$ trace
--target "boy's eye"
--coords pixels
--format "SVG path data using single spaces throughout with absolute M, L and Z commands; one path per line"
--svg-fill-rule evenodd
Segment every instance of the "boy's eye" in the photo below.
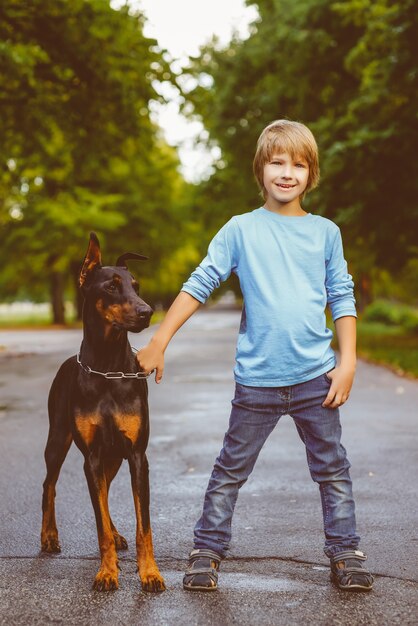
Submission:
M 296 167 L 305 168 L 306 166 L 305 164 L 301 163 L 296 163 Z

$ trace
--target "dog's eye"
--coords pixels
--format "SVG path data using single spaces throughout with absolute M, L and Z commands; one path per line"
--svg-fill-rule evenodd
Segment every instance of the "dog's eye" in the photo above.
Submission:
M 114 292 L 115 292 L 117 288 L 115 284 L 113 283 L 110 284 L 106 286 L 106 290 L 113 293 Z

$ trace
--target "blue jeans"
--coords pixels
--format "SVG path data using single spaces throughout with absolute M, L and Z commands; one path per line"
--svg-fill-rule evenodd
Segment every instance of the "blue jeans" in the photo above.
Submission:
M 210 548 L 223 557 L 227 554 L 231 536 L 231 522 L 239 490 L 251 473 L 261 449 L 269 435 L 273 430 L 281 416 L 288 414 L 293 418 L 300 437 L 305 445 L 308 464 L 312 479 L 319 484 L 323 512 L 325 539 L 325 554 L 329 557 L 341 551 L 358 548 L 360 538 L 356 533 L 355 509 L 349 472 L 350 464 L 347 458 L 345 448 L 340 444 L 341 428 L 338 409 L 323 408 L 322 404 L 329 390 L 331 379 L 323 374 L 309 381 L 285 387 L 249 387 L 237 383 L 228 430 L 225 435 L 222 449 L 215 463 L 205 496 L 202 515 L 195 526 L 194 548 Z

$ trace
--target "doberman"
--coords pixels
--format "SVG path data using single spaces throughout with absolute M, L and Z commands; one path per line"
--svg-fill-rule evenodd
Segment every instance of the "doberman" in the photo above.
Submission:
M 102 266 L 100 246 L 96 233 L 90 233 L 90 241 L 79 279 L 79 283 L 85 298 L 83 310 L 83 338 L 79 354 L 70 358 L 62 364 L 52 384 L 48 401 L 50 427 L 45 452 L 47 474 L 43 486 L 41 547 L 44 552 L 61 552 L 55 517 L 55 487 L 61 468 L 73 439 L 84 456 L 84 469 L 95 514 L 101 558 L 101 565 L 92 587 L 101 592 L 118 588 L 118 565 L 117 550 L 127 549 L 127 542 L 118 532 L 111 519 L 108 506 L 109 487 L 124 458 L 128 460 L 137 522 L 136 543 L 138 570 L 143 589 L 147 591 L 164 591 L 165 585 L 154 558 L 149 512 L 149 483 L 146 451 L 149 435 L 148 392 L 146 377 L 139 369 L 126 332 L 139 332 L 149 326 L 152 310 L 138 295 L 138 284 L 127 268 L 126 261 L 130 259 L 144 260 L 148 258 L 134 253 L 127 253 L 119 257 L 115 266 Z

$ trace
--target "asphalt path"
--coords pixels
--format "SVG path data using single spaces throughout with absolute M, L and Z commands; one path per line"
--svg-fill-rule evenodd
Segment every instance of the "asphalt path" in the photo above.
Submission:
M 351 461 L 361 545 L 369 557 L 368 565 L 376 575 L 375 589 L 369 594 L 346 594 L 330 585 L 327 561 L 323 553 L 322 517 L 318 489 L 309 477 L 304 450 L 290 417 L 283 417 L 263 449 L 253 473 L 239 496 L 233 523 L 233 539 L 229 558 L 222 563 L 219 592 L 211 594 L 185 592 L 182 588 L 182 574 L 191 545 L 193 525 L 200 514 L 205 487 L 227 426 L 234 385 L 232 372 L 239 313 L 235 311 L 202 311 L 195 315 L 178 333 L 167 350 L 165 380 L 158 386 L 150 380 L 151 436 L 148 451 L 151 476 L 151 513 L 156 557 L 167 584 L 167 591 L 159 595 L 142 592 L 136 572 L 135 553 L 135 521 L 128 468 L 125 462 L 111 487 L 110 506 L 115 523 L 130 545 L 128 551 L 120 553 L 119 590 L 105 594 L 90 589 L 99 564 L 96 529 L 79 452 L 73 445 L 62 470 L 57 489 L 57 517 L 62 553 L 54 556 L 40 554 L 41 488 L 45 473 L 43 455 L 48 427 L 46 401 L 49 387 L 60 362 L 78 350 L 82 332 L 75 330 L 0 332 L 0 624 L 85 624 L 200 625 L 292 626 L 306 623 L 329 626 L 418 624 L 418 382 L 402 378 L 384 368 L 360 362 L 350 401 L 342 408 L 343 440 Z M 151 333 L 151 329 L 131 338 L 133 346 L 145 345 Z

